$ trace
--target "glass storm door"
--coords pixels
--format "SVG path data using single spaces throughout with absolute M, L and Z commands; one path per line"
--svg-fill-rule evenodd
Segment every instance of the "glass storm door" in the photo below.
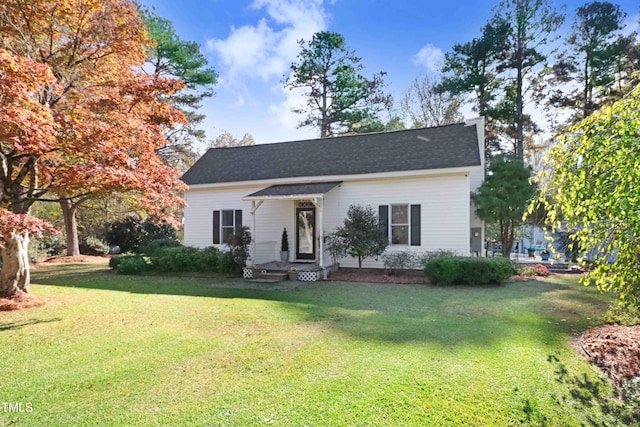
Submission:
M 302 208 L 296 208 L 296 259 L 304 259 L 315 260 L 316 255 L 315 234 L 315 207 L 306 207 Z

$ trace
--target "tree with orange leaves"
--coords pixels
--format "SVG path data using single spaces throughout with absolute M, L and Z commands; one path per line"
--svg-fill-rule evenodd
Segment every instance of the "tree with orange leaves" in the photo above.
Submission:
M 6 0 L 0 4 L 0 249 L 3 265 L 0 275 L 0 296 L 10 296 L 29 291 L 29 269 L 27 251 L 29 234 L 40 233 L 49 225 L 29 215 L 29 209 L 36 200 L 61 200 L 69 198 L 129 191 L 137 195 L 139 205 L 151 214 L 165 218 L 166 209 L 181 203 L 174 190 L 181 187 L 176 172 L 161 161 L 155 152 L 167 143 L 162 129 L 184 121 L 184 116 L 162 100 L 184 87 L 180 80 L 146 75 L 140 68 L 146 58 L 146 49 L 151 43 L 134 4 L 128 0 L 67 0 L 63 2 Z

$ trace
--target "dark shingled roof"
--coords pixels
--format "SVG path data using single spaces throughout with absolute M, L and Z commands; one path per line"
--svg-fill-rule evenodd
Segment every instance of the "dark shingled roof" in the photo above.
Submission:
M 334 182 L 305 183 L 301 184 L 293 184 L 273 185 L 245 197 L 249 198 L 287 196 L 296 196 L 320 194 L 325 194 L 338 185 L 341 184 L 341 180 Z
M 209 150 L 183 175 L 182 179 L 187 185 L 259 180 L 281 178 L 363 174 L 472 166 L 479 166 L 481 162 L 477 138 L 476 125 L 453 124 L 437 127 L 309 140 L 228 148 L 217 148 Z

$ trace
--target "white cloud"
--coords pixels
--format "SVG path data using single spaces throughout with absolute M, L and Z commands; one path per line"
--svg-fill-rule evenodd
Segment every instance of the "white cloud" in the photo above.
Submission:
M 326 28 L 326 15 L 322 6 L 322 0 L 255 0 L 250 7 L 260 10 L 264 9 L 267 15 L 256 24 L 231 28 L 229 36 L 225 39 L 214 39 L 207 41 L 207 48 L 217 54 L 223 67 L 222 73 L 227 75 L 229 80 L 245 77 L 259 77 L 266 81 L 273 78 L 281 78 L 295 58 L 299 50 L 297 42 L 301 38 L 310 39 L 313 34 Z
M 412 61 L 416 64 L 424 66 L 431 72 L 437 73 L 440 72 L 444 59 L 444 55 L 443 51 L 432 44 L 427 44 L 416 54 L 412 57 Z
M 273 93 L 277 94 L 279 98 L 284 98 L 284 100 L 279 103 L 273 103 L 269 105 L 269 112 L 280 129 L 289 132 L 293 131 L 297 128 L 298 124 L 303 117 L 298 114 L 293 112 L 291 108 L 296 108 L 305 104 L 306 100 L 305 91 L 302 89 L 298 89 L 288 90 L 279 85 L 271 88 Z

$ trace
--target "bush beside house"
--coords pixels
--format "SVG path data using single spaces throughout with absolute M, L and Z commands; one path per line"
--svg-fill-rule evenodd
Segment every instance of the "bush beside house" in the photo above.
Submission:
M 121 274 L 143 274 L 147 271 L 155 271 L 173 273 L 206 272 L 211 273 L 230 273 L 238 270 L 238 266 L 234 261 L 232 253 L 221 251 L 215 247 L 209 247 L 201 249 L 191 247 L 182 246 L 178 247 L 166 247 L 153 250 L 147 253 L 139 254 L 128 253 L 112 257 L 109 263 L 110 267 Z
M 505 280 L 516 274 L 516 268 L 513 262 L 508 259 L 500 257 L 490 258 L 468 257 L 447 256 L 445 257 L 437 257 L 429 259 L 425 262 L 424 271 L 427 276 L 433 284 L 440 285 L 450 285 L 454 284 L 469 285 L 483 285 L 500 283 Z

